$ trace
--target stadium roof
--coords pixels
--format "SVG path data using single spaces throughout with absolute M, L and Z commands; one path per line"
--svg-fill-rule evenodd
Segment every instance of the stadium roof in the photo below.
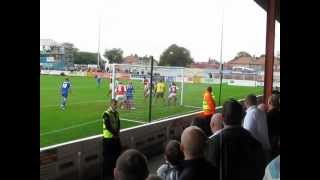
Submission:
M 276 4 L 276 19 L 280 24 L 280 0 L 275 0 Z M 267 6 L 268 0 L 254 0 L 256 3 L 266 11 L 267 11 Z

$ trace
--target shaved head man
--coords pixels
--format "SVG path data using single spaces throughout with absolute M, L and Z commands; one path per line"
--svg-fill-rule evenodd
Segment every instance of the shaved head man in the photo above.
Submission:
M 181 149 L 184 153 L 186 161 L 187 160 L 189 159 L 201 157 L 203 154 L 203 149 L 206 141 L 206 137 L 203 131 L 198 127 L 194 126 L 190 126 L 183 131 L 181 138 Z
M 195 126 L 190 126 L 183 131 L 181 138 L 181 149 L 184 153 L 185 159 L 183 163 L 183 172 L 182 170 L 180 177 L 179 175 L 179 180 L 203 179 L 218 179 L 218 173 L 217 169 L 204 159 L 204 149 L 206 144 L 207 138 L 204 132 L 199 128 Z

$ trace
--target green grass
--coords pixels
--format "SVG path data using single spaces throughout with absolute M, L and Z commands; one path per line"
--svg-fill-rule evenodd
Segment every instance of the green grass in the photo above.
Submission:
M 60 87 L 64 79 L 62 76 L 54 76 L 42 75 L 40 85 L 40 142 L 42 147 L 99 134 L 102 132 L 102 121 L 101 117 L 111 97 L 108 97 L 109 81 L 103 79 L 99 89 L 94 78 L 89 77 L 70 77 L 72 85 L 72 90 L 68 98 L 67 107 L 65 111 L 61 110 L 60 105 L 61 100 L 60 91 Z M 145 103 L 143 95 L 143 86 L 141 81 L 132 81 L 135 88 L 134 100 L 137 110 L 120 110 L 121 126 L 122 129 L 139 125 L 148 121 L 149 98 Z M 180 94 L 178 94 L 177 106 L 168 106 L 166 102 L 162 102 L 160 98 L 156 103 L 153 99 L 151 118 L 154 120 L 171 116 L 179 115 L 199 110 L 199 108 L 180 106 Z M 197 107 L 201 107 L 202 103 L 202 96 L 203 92 L 208 85 L 206 84 L 190 84 L 184 83 L 183 104 Z M 230 97 L 238 99 L 245 97 L 248 93 L 262 94 L 262 88 L 252 87 L 229 86 L 223 83 L 222 88 L 221 103 Z M 214 92 L 216 99 L 218 105 L 219 89 L 219 85 L 213 85 Z M 179 89 L 178 93 L 181 92 L 181 84 L 177 83 Z M 165 93 L 165 97 L 169 96 Z

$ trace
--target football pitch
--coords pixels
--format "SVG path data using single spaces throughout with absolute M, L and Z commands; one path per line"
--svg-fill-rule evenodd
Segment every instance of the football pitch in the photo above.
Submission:
M 103 79 L 100 88 L 93 77 L 69 77 L 72 87 L 68 99 L 66 109 L 62 110 L 60 107 L 61 102 L 60 89 L 65 77 L 61 76 L 40 75 L 40 146 L 43 147 L 68 141 L 95 135 L 102 133 L 102 114 L 106 109 L 106 107 L 109 103 L 111 98 L 108 94 L 109 86 L 109 80 Z M 156 100 L 153 96 L 152 104 L 151 119 L 155 121 L 166 118 L 189 113 L 201 110 L 202 102 L 202 95 L 208 84 L 195 84 L 183 83 L 183 94 L 181 97 L 182 83 L 176 83 L 179 88 L 177 96 L 177 105 L 168 105 L 167 101 L 168 93 L 165 93 L 165 102 L 161 99 Z M 131 110 L 119 109 L 122 129 L 148 123 L 149 111 L 149 99 L 145 100 L 143 93 L 143 85 L 142 81 L 132 80 L 132 83 L 135 89 L 134 96 L 134 101 L 136 109 Z M 221 103 L 230 98 L 240 99 L 251 93 L 258 95 L 263 93 L 262 87 L 252 87 L 230 86 L 222 84 Z M 212 85 L 217 105 L 218 105 L 219 89 L 219 85 Z M 179 104 L 183 98 L 183 105 Z M 129 81 L 121 81 L 126 84 Z

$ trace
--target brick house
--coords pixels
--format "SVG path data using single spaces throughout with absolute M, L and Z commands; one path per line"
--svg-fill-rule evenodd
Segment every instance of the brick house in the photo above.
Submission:
M 243 57 L 235 58 L 231 60 L 226 63 L 225 62 L 225 67 L 231 68 L 234 67 L 245 67 L 254 69 L 258 71 L 264 71 L 265 67 L 265 56 L 261 56 L 257 58 L 253 57 Z M 274 71 L 279 72 L 280 70 L 280 61 L 279 59 L 275 57 L 274 60 Z
M 206 62 L 199 62 L 190 64 L 189 67 L 192 68 L 208 69 L 218 69 L 220 68 L 220 64 L 217 60 L 211 59 L 210 59 Z
M 138 65 L 147 66 L 151 66 L 151 61 L 148 59 L 144 59 L 140 57 L 132 55 L 126 57 L 125 58 L 124 56 L 122 64 L 127 64 Z M 158 64 L 158 62 L 156 61 L 154 61 L 154 66 L 157 66 Z

